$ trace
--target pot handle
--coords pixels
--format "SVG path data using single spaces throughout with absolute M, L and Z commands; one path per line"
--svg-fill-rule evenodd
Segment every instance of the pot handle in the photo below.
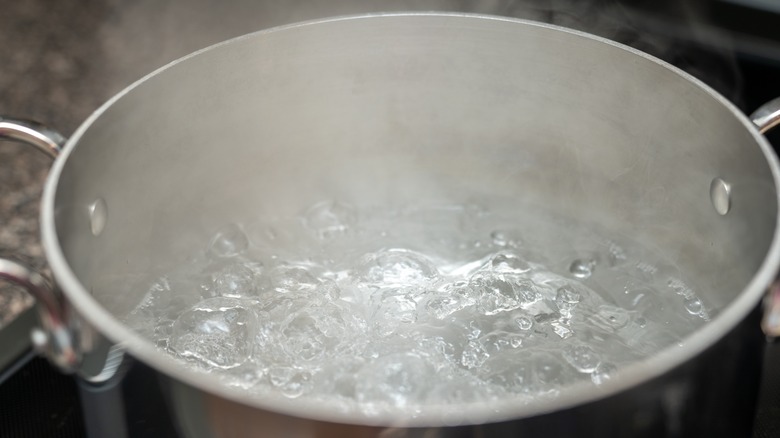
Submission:
M 28 120 L 14 119 L 0 116 L 0 140 L 10 140 L 25 143 L 35 147 L 53 159 L 57 157 L 66 141 L 65 137 L 53 130 L 48 128 L 41 124 L 33 121 Z
M 762 105 L 749 116 L 751 120 L 763 135 L 780 124 L 780 96 Z
M 20 286 L 36 299 L 41 327 L 33 328 L 31 335 L 33 346 L 64 372 L 74 372 L 81 362 L 80 342 L 77 334 L 75 319 L 71 317 L 69 308 L 62 295 L 49 280 L 42 275 L 25 266 L 10 260 L 0 258 L 0 278 Z M 31 145 L 51 158 L 56 158 L 64 145 L 66 140 L 62 135 L 36 122 L 24 120 L 0 117 L 0 140 L 11 140 Z
M 765 297 L 763 305 L 764 306 L 761 326 L 764 333 L 770 340 L 780 340 L 780 273 L 769 288 Z M 766 103 L 760 107 L 749 116 L 751 120 L 763 135 L 772 129 L 780 125 L 780 96 Z

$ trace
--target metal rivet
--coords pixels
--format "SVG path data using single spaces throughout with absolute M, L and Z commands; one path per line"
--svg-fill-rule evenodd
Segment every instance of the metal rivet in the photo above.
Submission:
M 107 206 L 105 202 L 102 198 L 99 198 L 89 205 L 89 214 L 91 231 L 94 236 L 99 236 L 105 228 L 107 220 Z
M 731 204 L 731 185 L 718 176 L 712 180 L 710 187 L 710 195 L 713 206 L 718 214 L 723 215 L 727 214 L 729 212 Z
M 31 341 L 33 346 L 37 352 L 41 353 L 45 353 L 47 351 L 49 342 L 47 334 L 43 330 L 39 328 L 33 328 L 30 334 L 31 336 Z

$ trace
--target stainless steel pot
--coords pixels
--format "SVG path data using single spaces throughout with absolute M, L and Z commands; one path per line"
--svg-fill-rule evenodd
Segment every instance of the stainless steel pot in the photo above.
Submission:
M 245 36 L 193 54 L 151 74 L 110 100 L 88 119 L 67 142 L 40 127 L 9 119 L 0 120 L 0 136 L 29 142 L 57 157 L 46 185 L 42 208 L 42 234 L 47 257 L 62 294 L 52 290 L 43 278 L 10 261 L 0 261 L 0 275 L 27 287 L 39 300 L 43 322 L 32 339 L 58 365 L 96 382 L 110 377 L 124 351 L 161 372 L 183 431 L 189 436 L 399 437 L 500 436 L 743 436 L 750 428 L 764 337 L 759 327 L 761 299 L 777 311 L 777 293 L 767 294 L 780 263 L 778 236 L 778 162 L 761 132 L 780 122 L 780 100 L 766 105 L 750 120 L 707 86 L 675 68 L 635 50 L 590 35 L 536 23 L 495 17 L 448 14 L 411 14 L 335 19 L 288 26 Z M 626 369 L 600 387 L 572 386 L 556 399 L 523 406 L 510 400 L 430 410 L 414 417 L 359 417 L 306 401 L 290 401 L 282 396 L 252 397 L 213 378 L 189 371 L 117 320 L 145 294 L 136 281 L 176 265 L 212 231 L 226 222 L 248 220 L 264 212 L 293 215 L 314 201 L 335 197 L 361 204 L 394 204 L 416 199 L 456 202 L 500 198 L 580 217 L 657 246 L 700 286 L 715 318 L 683 343 Z M 778 313 L 765 312 L 765 333 L 778 336 Z

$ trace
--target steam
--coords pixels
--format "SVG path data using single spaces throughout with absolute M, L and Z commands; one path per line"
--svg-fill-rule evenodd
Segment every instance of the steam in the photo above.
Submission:
M 407 11 L 446 11 L 479 13 L 529 19 L 581 30 L 623 43 L 665 60 L 700 78 L 733 100 L 738 99 L 740 81 L 731 49 L 696 23 L 701 12 L 690 1 L 651 1 L 653 10 L 664 9 L 680 23 L 677 27 L 649 18 L 652 14 L 636 12 L 617 0 L 379 0 L 306 0 L 281 2 L 270 0 L 239 0 L 228 2 L 201 0 L 162 2 L 154 0 L 141 0 L 134 2 L 115 2 L 114 14 L 98 35 L 104 41 L 107 75 L 111 78 L 112 94 L 157 67 L 201 48 L 238 36 L 265 28 L 306 20 L 349 14 Z

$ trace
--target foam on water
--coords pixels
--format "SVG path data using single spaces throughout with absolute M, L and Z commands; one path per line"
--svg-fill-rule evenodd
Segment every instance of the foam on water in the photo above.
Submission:
M 672 266 L 660 256 L 624 237 L 607 235 L 594 227 L 536 214 L 519 221 L 517 216 L 466 205 L 413 207 L 392 211 L 361 210 L 341 202 L 325 201 L 305 209 L 299 218 L 244 224 L 228 224 L 204 240 L 203 253 L 189 255 L 190 261 L 151 283 L 142 303 L 126 317 L 126 322 L 164 350 L 202 371 L 219 373 L 228 384 L 261 394 L 273 390 L 291 398 L 306 397 L 327 400 L 340 408 L 372 414 L 422 408 L 428 404 L 459 403 L 508 397 L 527 398 L 555 395 L 571 383 L 583 381 L 599 385 L 613 377 L 623 367 L 675 343 L 710 319 L 706 304 Z M 246 224 L 256 231 L 247 237 Z

